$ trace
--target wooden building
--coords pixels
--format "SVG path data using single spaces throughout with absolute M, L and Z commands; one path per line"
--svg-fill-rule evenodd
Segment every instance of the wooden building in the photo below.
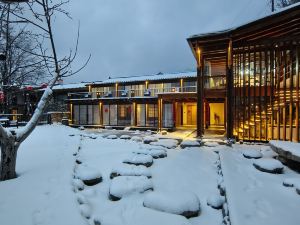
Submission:
M 300 96 L 299 91 L 300 86 L 299 82 L 300 34 L 300 4 L 292 6 L 265 17 L 238 27 L 218 32 L 191 36 L 188 41 L 197 62 L 198 86 L 197 98 L 198 110 L 198 136 L 205 134 L 210 115 L 209 111 L 211 103 L 222 103 L 224 108 L 224 127 L 228 138 L 236 137 L 241 140 L 256 141 L 267 141 L 273 139 L 294 141 L 299 142 L 299 100 Z
M 196 129 L 197 110 L 196 97 L 197 88 L 196 84 L 197 76 L 196 72 L 186 72 L 182 73 L 165 74 L 161 73 L 155 75 L 124 77 L 112 78 L 99 82 L 92 83 L 89 87 L 89 92 L 81 93 L 73 93 L 68 101 L 70 104 L 72 114 L 71 125 L 76 126 L 94 126 L 101 127 L 110 126 L 118 128 L 128 127 L 128 126 L 143 129 L 172 129 L 180 127 L 193 127 Z

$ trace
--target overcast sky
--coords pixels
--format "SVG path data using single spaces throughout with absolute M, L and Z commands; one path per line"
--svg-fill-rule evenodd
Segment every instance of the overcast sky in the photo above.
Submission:
M 195 70 L 195 61 L 187 43 L 186 38 L 194 34 L 229 28 L 263 16 L 270 13 L 270 7 L 267 0 L 70 0 L 68 8 L 74 20 L 63 19 L 56 19 L 56 37 L 60 53 L 64 55 L 75 42 L 78 22 L 80 21 L 80 38 L 78 59 L 74 64 L 74 68 L 79 66 L 91 52 L 92 58 L 87 67 L 77 75 L 65 80 L 65 83 L 85 81 L 98 81 L 110 77 L 152 74 L 160 72 L 171 72 L 191 70 Z

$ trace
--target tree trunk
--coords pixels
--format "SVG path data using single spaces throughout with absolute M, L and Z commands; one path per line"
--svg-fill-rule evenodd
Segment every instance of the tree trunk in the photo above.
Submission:
M 13 140 L 9 140 L 2 143 L 1 144 L 1 160 L 0 164 L 1 168 L 0 173 L 0 180 L 7 180 L 16 178 L 16 163 L 18 146 L 16 146 L 14 141 Z

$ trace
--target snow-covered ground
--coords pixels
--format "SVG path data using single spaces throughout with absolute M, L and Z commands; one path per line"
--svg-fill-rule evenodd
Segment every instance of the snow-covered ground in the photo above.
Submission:
M 132 137 L 147 137 L 151 136 L 150 132 L 145 132 L 94 130 L 82 131 L 59 125 L 38 127 L 20 148 L 18 155 L 17 170 L 19 178 L 0 183 L 0 224 L 7 225 L 21 224 L 26 225 L 82 225 L 87 224 L 100 225 L 154 225 L 183 225 L 187 224 L 196 225 L 209 225 L 222 224 L 224 217 L 221 210 L 215 209 L 208 205 L 218 205 L 223 203 L 225 198 L 220 196 L 220 189 L 225 190 L 226 202 L 224 207 L 229 209 L 229 219 L 233 225 L 247 224 L 251 225 L 280 224 L 295 225 L 300 223 L 300 195 L 295 191 L 295 187 L 286 187 L 282 184 L 287 178 L 299 181 L 300 175 L 284 166 L 283 174 L 272 174 L 259 171 L 252 165 L 257 159 L 246 159 L 243 154 L 250 149 L 254 149 L 262 153 L 262 158 L 270 158 L 276 155 L 270 148 L 262 145 L 242 145 L 236 144 L 232 148 L 213 142 L 200 147 L 189 147 L 182 149 L 175 140 L 155 140 L 153 146 L 142 142 L 132 140 L 120 139 L 123 134 Z M 163 158 L 153 159 L 153 164 L 148 167 L 141 165 L 136 169 L 133 165 L 123 164 L 124 160 L 133 158 L 133 154 L 141 154 L 136 159 L 148 162 L 152 151 L 166 151 Z M 98 183 L 91 186 L 84 185 L 80 177 Z M 108 135 L 117 135 L 117 139 L 107 139 Z M 187 218 L 191 211 L 195 211 L 192 218 Z M 154 139 L 162 137 L 156 135 Z

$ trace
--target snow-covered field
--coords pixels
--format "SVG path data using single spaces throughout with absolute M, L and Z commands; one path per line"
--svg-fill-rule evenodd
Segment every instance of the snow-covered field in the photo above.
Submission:
M 231 148 L 224 145 L 218 145 L 216 142 L 202 146 L 181 148 L 175 140 L 158 140 L 151 135 L 153 141 L 151 145 L 140 142 L 142 136 L 148 141 L 150 134 L 142 133 L 108 131 L 98 132 L 80 130 L 58 125 L 38 127 L 19 149 L 17 167 L 18 178 L 0 183 L 0 225 L 82 225 L 87 224 L 100 225 L 186 225 L 215 225 L 227 221 L 234 225 L 253 225 L 278 224 L 297 225 L 300 220 L 300 198 L 295 189 L 300 183 L 300 175 L 284 166 L 283 174 L 275 174 L 258 171 L 253 165 L 257 160 L 249 156 L 262 156 L 263 160 L 274 157 L 275 153 L 269 147 L 260 145 L 235 145 Z M 295 187 L 283 187 L 283 181 L 291 181 Z M 108 135 L 116 135 L 118 139 L 109 139 Z M 226 198 L 220 195 L 220 190 L 225 194 Z M 129 135 L 124 139 L 119 139 L 123 135 Z M 197 145 L 189 140 L 188 144 Z M 244 157 L 245 153 L 251 159 Z M 133 140 L 126 140 L 133 136 Z

